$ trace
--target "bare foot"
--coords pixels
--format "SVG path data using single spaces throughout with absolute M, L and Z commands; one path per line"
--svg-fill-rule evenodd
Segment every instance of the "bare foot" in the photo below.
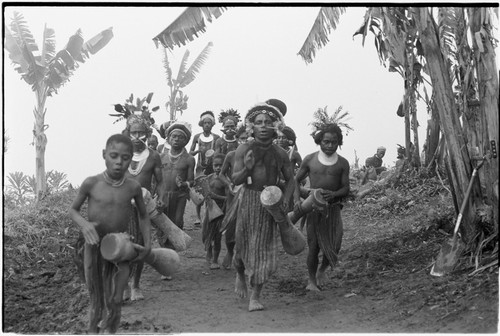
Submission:
M 123 294 L 123 301 L 129 300 L 131 296 L 130 288 L 131 287 L 127 286 L 124 291 Z
M 222 266 L 227 270 L 231 269 L 231 266 L 232 256 L 228 254 L 227 253 L 222 263 Z
M 255 311 L 259 311 L 264 309 L 264 307 L 258 300 L 254 299 L 250 299 L 249 302 L 249 307 L 248 309 L 250 312 Z
M 316 284 L 310 280 L 309 279 L 307 286 L 306 285 L 306 290 L 312 291 L 316 291 L 319 292 L 320 290 Z
M 318 270 L 316 276 L 316 281 L 318 286 L 322 286 L 325 285 L 328 279 L 327 280 L 326 272 L 321 270 Z
M 220 265 L 217 263 L 211 263 L 210 265 L 210 269 L 220 269 Z
M 131 293 L 130 300 L 133 301 L 143 300 L 144 298 L 144 297 L 140 289 L 141 288 L 131 288 Z
M 239 274 L 236 275 L 235 288 L 235 293 L 241 298 L 245 298 L 247 295 L 247 288 L 246 283 L 244 277 L 242 280 Z

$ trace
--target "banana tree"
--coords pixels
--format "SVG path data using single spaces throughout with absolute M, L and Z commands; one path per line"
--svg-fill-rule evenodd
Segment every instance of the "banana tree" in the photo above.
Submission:
M 9 28 L 5 26 L 5 42 L 4 47 L 7 51 L 10 59 L 23 80 L 30 85 L 36 96 L 36 105 L 33 111 L 35 119 L 33 132 L 36 155 L 36 199 L 39 200 L 47 192 L 47 186 L 45 168 L 45 153 L 47 142 L 47 137 L 45 133 L 48 127 L 45 123 L 46 110 L 45 106 L 47 98 L 57 93 L 60 88 L 67 82 L 79 65 L 92 55 L 96 53 L 109 43 L 113 36 L 112 28 L 107 29 L 85 42 L 80 29 L 70 38 L 65 48 L 56 52 L 55 31 L 45 25 L 43 34 L 42 49 L 40 50 L 22 14 L 15 11 Z
M 182 89 L 194 81 L 201 68 L 207 59 L 213 45 L 210 41 L 189 67 L 187 66 L 188 60 L 190 54 L 189 50 L 186 50 L 179 67 L 178 73 L 176 78 L 174 78 L 172 70 L 168 56 L 168 52 L 167 48 L 163 48 L 164 55 L 163 64 L 165 69 L 167 84 L 170 90 L 169 98 L 166 104 L 166 108 L 169 113 L 170 120 L 176 120 L 177 114 L 178 113 L 182 114 L 187 107 L 188 96 L 183 93 Z

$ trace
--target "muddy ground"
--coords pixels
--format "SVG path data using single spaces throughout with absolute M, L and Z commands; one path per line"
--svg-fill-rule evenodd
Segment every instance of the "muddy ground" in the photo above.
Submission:
M 371 216 L 369 208 L 350 203 L 343 210 L 345 232 L 339 264 L 327 273 L 329 280 L 320 293 L 306 291 L 307 272 L 305 263 L 307 250 L 296 256 L 287 255 L 280 246 L 279 269 L 264 288 L 262 298 L 266 310 L 248 313 L 248 301 L 237 297 L 234 291 L 235 270 L 210 270 L 205 260 L 205 254 L 201 240 L 201 230 L 194 227 L 193 204 L 189 202 L 186 217 L 186 232 L 194 239 L 188 250 L 180 253 L 181 268 L 171 281 L 160 280 L 160 275 L 148 265 L 144 271 L 142 285 L 145 301 L 125 302 L 119 332 L 128 334 L 147 333 L 217 333 L 221 332 L 344 333 L 498 333 L 498 267 L 492 267 L 470 276 L 474 269 L 463 260 L 454 274 L 443 277 L 434 277 L 429 274 L 431 265 L 438 253 L 443 240 L 449 238 L 443 230 L 439 230 L 426 215 L 430 206 L 439 204 L 436 200 L 430 199 L 399 215 Z M 20 255 L 29 256 L 29 246 L 23 251 L 10 237 L 4 237 L 3 331 L 18 333 L 85 333 L 88 304 L 87 293 L 71 260 L 71 245 L 54 247 L 53 254 L 64 256 L 51 259 L 50 254 L 43 258 L 31 254 L 31 263 L 26 267 L 19 266 Z M 220 259 L 227 253 L 224 246 Z

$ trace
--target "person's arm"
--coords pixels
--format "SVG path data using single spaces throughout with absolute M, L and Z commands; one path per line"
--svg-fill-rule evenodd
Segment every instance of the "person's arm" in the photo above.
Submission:
M 255 164 L 255 159 L 252 151 L 249 146 L 241 145 L 236 149 L 235 158 L 232 176 L 232 180 L 235 185 L 239 185 L 247 181 L 247 177 L 251 175 L 253 168 Z
M 151 251 L 151 224 L 149 215 L 146 208 L 142 194 L 142 189 L 138 182 L 134 187 L 135 194 L 134 198 L 135 204 L 137 208 L 139 220 L 139 225 L 144 241 L 144 247 L 137 244 L 133 244 L 138 254 L 136 258 L 133 261 L 143 260 Z
M 295 151 L 294 154 L 296 164 L 297 162 L 297 167 L 300 167 L 302 163 L 302 159 L 300 154 L 299 153 Z
M 296 174 L 294 180 L 295 180 L 296 188 L 294 192 L 294 202 L 296 203 L 300 202 L 300 185 L 302 181 L 306 178 L 309 173 L 309 162 L 311 158 L 311 155 L 307 155 L 302 162 L 299 169 Z
M 222 151 L 222 140 L 219 138 L 215 140 L 215 136 L 214 139 L 214 152 L 217 153 L 221 153 Z
M 230 180 L 227 175 L 229 173 L 231 166 L 231 162 L 234 157 L 234 151 L 228 153 L 225 157 L 219 176 L 220 180 L 225 184 L 230 191 L 232 191 L 232 183 Z
M 153 174 L 156 181 L 155 190 L 158 196 L 157 197 L 157 207 L 161 209 L 162 208 L 164 207 L 164 202 L 163 204 L 165 190 L 162 186 L 163 178 L 162 170 L 161 165 L 162 165 L 160 156 L 158 153 L 154 153 L 155 157 L 154 158 L 155 165 L 154 163 L 154 170 Z
M 280 151 L 281 160 L 283 161 L 281 172 L 283 176 L 285 181 L 284 196 L 284 200 L 283 204 L 285 208 L 288 208 L 288 204 L 291 196 L 296 194 L 297 187 L 294 179 L 293 168 L 290 159 L 285 151 Z
M 81 207 L 90 195 L 90 191 L 94 183 L 93 178 L 88 177 L 82 184 L 79 189 L 78 193 L 71 206 L 69 210 L 69 214 L 72 220 L 79 226 L 82 233 L 85 239 L 85 242 L 89 244 L 94 245 L 99 243 L 99 236 L 95 228 L 96 223 L 90 222 L 85 219 L 80 213 Z
M 195 150 L 197 143 L 198 145 L 199 134 L 198 134 L 194 136 L 189 153 L 190 155 L 194 156 L 199 153 L 200 150 Z

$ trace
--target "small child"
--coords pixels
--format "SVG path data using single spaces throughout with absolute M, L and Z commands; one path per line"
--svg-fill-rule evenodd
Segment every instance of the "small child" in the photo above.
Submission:
M 221 244 L 222 234 L 220 230 L 221 224 L 224 217 L 222 215 L 210 220 L 210 208 L 216 205 L 224 212 L 227 185 L 220 177 L 221 170 L 225 155 L 220 153 L 216 153 L 212 161 L 214 173 L 208 175 L 205 182 L 208 187 L 205 193 L 205 214 L 202 225 L 202 240 L 205 245 L 205 248 L 207 252 L 206 257 L 207 261 L 210 265 L 210 269 L 219 269 L 218 259 L 221 249 Z
M 107 170 L 100 174 L 86 178 L 82 184 L 69 212 L 72 219 L 80 228 L 85 240 L 84 255 L 84 266 L 85 278 L 90 297 L 89 318 L 89 333 L 94 334 L 104 331 L 111 333 L 116 333 L 120 323 L 123 292 L 127 286 L 130 270 L 130 263 L 143 260 L 151 252 L 150 227 L 150 219 L 146 210 L 139 182 L 125 176 L 133 156 L 133 144 L 129 138 L 121 134 L 115 134 L 108 139 L 103 154 Z M 115 263 L 103 259 L 100 252 L 100 241 L 108 233 L 127 233 L 132 212 L 131 200 L 135 201 L 139 217 L 139 226 L 144 239 L 144 247 L 137 244 L 133 245 L 138 254 L 134 260 Z M 79 211 L 86 200 L 88 204 L 88 220 L 82 217 Z

